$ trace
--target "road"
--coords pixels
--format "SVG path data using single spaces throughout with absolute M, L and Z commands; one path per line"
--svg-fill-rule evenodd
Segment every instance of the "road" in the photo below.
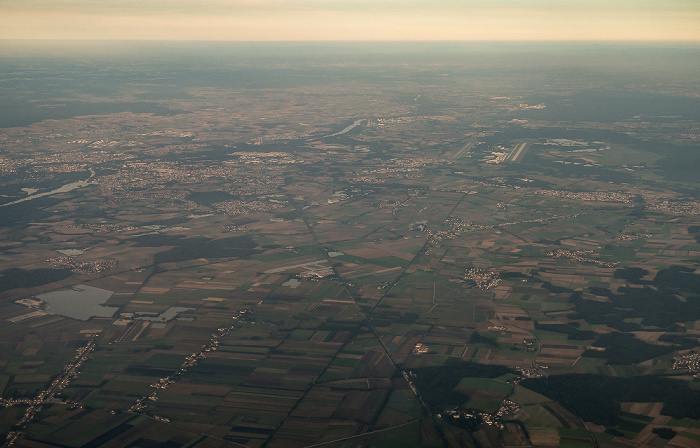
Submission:
M 23 430 L 30 421 L 42 410 L 45 405 L 55 402 L 57 393 L 68 385 L 71 379 L 77 375 L 80 368 L 95 348 L 97 341 L 97 337 L 93 337 L 84 348 L 79 349 L 75 358 L 65 366 L 62 372 L 49 385 L 45 390 L 39 393 L 37 397 L 29 400 L 22 399 L 18 400 L 3 400 L 2 403 L 5 407 L 13 406 L 17 404 L 29 404 L 24 415 L 16 424 L 19 429 L 8 433 L 5 442 L 5 446 L 12 446 L 23 434 Z

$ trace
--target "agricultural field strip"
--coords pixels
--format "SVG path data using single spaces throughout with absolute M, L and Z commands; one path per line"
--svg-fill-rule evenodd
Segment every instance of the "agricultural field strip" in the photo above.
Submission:
M 288 270 L 300 268 L 314 267 L 318 268 L 329 262 L 326 260 L 318 260 L 316 261 L 309 262 L 298 264 L 285 266 L 264 271 L 263 273 L 268 274 L 272 274 L 284 272 Z
M 391 354 L 391 352 L 369 318 L 373 312 L 382 300 L 405 273 L 407 269 L 420 255 L 428 246 L 430 240 L 426 240 L 423 246 L 418 250 L 413 258 L 402 271 L 392 285 L 368 312 L 364 312 L 351 292 L 346 285 L 344 288 L 346 292 L 353 301 L 358 310 L 363 317 L 364 324 L 369 328 L 376 339 L 379 343 L 385 355 L 395 370 L 397 365 Z M 421 397 L 419 392 L 410 380 L 405 371 L 403 375 L 421 406 L 429 415 L 432 415 L 430 409 Z M 296 207 L 308 229 L 314 241 L 318 244 L 320 249 L 323 250 L 319 242 L 318 237 L 313 226 L 311 226 L 303 211 Z M 445 437 L 439 425 L 433 421 L 433 426 L 444 441 Z M 324 250 L 328 262 L 336 275 L 340 278 L 326 251 Z M 343 348 L 349 341 L 348 339 L 337 352 L 336 356 L 341 353 Z M 327 365 L 324 371 L 331 367 L 332 360 Z M 465 196 L 464 194 L 457 203 L 459 203 Z

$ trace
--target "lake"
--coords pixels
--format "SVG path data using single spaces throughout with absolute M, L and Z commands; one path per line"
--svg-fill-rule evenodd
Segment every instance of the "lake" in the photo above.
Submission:
M 56 314 L 75 319 L 84 320 L 88 320 L 93 317 L 112 317 L 119 307 L 114 307 L 104 306 L 104 303 L 113 295 L 113 291 L 106 290 L 85 285 L 78 285 L 69 289 L 63 290 L 59 290 L 37 295 L 37 298 L 49 304 L 46 311 L 51 314 Z

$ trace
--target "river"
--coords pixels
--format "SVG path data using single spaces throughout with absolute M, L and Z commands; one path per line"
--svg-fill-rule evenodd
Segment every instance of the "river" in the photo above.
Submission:
M 354 121 L 354 123 L 348 126 L 342 130 L 336 133 L 328 135 L 322 137 L 320 138 L 324 138 L 336 136 L 344 134 L 348 132 L 354 128 L 359 125 L 364 121 L 367 119 L 358 119 Z
M 32 194 L 26 197 L 10 202 L 0 205 L 0 207 L 8 206 L 42 197 L 48 196 L 56 194 L 68 192 L 80 188 L 85 187 L 89 185 L 89 182 L 95 175 L 94 169 L 90 168 L 90 175 L 87 180 L 74 182 L 62 186 L 56 189 L 42 193 Z

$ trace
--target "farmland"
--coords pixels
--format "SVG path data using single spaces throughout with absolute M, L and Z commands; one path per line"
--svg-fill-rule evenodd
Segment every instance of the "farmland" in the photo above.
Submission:
M 681 72 L 635 71 L 635 86 L 625 84 L 630 68 L 594 76 L 578 72 L 566 57 L 533 50 L 534 59 L 553 68 L 521 76 L 509 57 L 471 54 L 478 70 L 462 60 L 422 54 L 411 71 L 400 58 L 382 63 L 363 56 L 308 56 L 314 74 L 292 55 L 270 53 L 262 59 L 224 47 L 201 77 L 183 73 L 200 68 L 167 48 L 163 57 L 187 67 L 182 73 L 166 63 L 85 59 L 98 77 L 56 66 L 56 75 L 78 77 L 75 86 L 48 86 L 43 97 L 91 105 L 154 97 L 150 110 L 78 115 L 0 127 L 0 316 L 0 434 L 16 447 L 111 447 L 124 446 L 210 447 L 553 446 L 691 446 L 698 438 L 698 353 L 700 325 L 700 186 L 684 167 L 697 164 L 698 80 Z M 687 99 L 672 111 L 648 108 L 600 121 L 572 84 L 627 97 L 662 95 Z M 32 58 L 0 68 L 0 74 L 29 90 L 44 61 Z M 90 92 L 107 78 L 115 82 L 106 99 Z M 586 120 L 567 119 L 572 101 L 578 101 Z M 233 69 L 222 61 L 233 54 L 241 66 Z M 259 76 L 240 78 L 244 65 Z M 167 72 L 167 83 L 152 73 Z

